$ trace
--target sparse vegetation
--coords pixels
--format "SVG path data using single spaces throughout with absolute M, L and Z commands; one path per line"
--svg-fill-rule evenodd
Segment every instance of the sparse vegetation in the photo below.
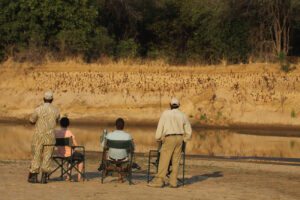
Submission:
M 292 118 L 295 118 L 296 116 L 294 108 L 292 108 L 291 115 Z
M 280 62 L 281 68 L 281 70 L 287 73 L 291 71 L 296 69 L 296 66 L 291 67 L 291 66 L 290 62 L 286 59 L 286 56 L 284 52 L 280 52 L 278 55 L 278 58 Z
M 201 140 L 205 140 L 206 138 L 206 136 L 202 134 L 200 134 L 200 138 Z
M 293 140 L 291 140 L 290 143 L 290 147 L 293 151 L 295 145 L 295 141 Z
M 222 115 L 222 112 L 220 110 L 217 114 L 217 118 L 220 119 Z
M 206 120 L 206 114 L 204 114 L 200 116 L 200 120 Z

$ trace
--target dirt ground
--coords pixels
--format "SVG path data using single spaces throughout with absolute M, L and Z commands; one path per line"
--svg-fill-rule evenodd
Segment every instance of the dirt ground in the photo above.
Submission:
M 186 161 L 186 174 L 185 185 L 175 189 L 167 186 L 163 188 L 151 188 L 147 186 L 147 157 L 139 157 L 135 160 L 141 165 L 142 170 L 134 170 L 133 175 L 133 179 L 134 185 L 129 185 L 128 182 L 118 183 L 116 177 L 109 177 L 104 180 L 104 185 L 100 181 L 100 175 L 97 171 L 99 159 L 91 159 L 87 160 L 86 169 L 88 181 L 82 182 L 75 182 L 61 181 L 57 179 L 58 175 L 54 174 L 47 185 L 27 183 L 28 168 L 30 163 L 30 160 L 0 161 L 0 199 L 33 199 L 74 199 L 119 199 L 162 199 L 166 200 L 171 199 L 247 199 L 270 199 L 274 200 L 278 199 L 300 199 L 300 170 L 299 166 L 242 162 L 224 161 L 206 160 L 194 158 L 188 158 Z

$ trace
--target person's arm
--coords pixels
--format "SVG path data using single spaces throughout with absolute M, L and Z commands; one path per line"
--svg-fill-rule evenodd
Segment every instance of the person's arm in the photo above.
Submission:
M 186 142 L 190 140 L 192 136 L 192 130 L 191 125 L 186 115 L 184 115 L 184 126 L 183 126 L 185 134 L 184 135 L 184 142 Z
M 72 139 L 72 141 L 73 145 L 71 146 L 78 146 L 78 144 L 76 140 L 74 135 L 73 135 L 71 131 L 70 131 Z
M 56 123 L 58 123 L 60 118 L 60 113 L 57 109 L 56 116 Z
M 38 118 L 38 108 L 35 109 L 33 114 L 31 114 L 29 119 L 30 123 L 35 124 Z
M 105 146 L 105 144 L 106 138 L 107 138 L 109 134 L 106 134 L 104 138 L 102 140 L 102 148 L 106 147 Z
M 164 128 L 164 113 L 163 113 L 160 118 L 157 128 L 155 138 L 156 140 L 160 140 L 162 136 Z

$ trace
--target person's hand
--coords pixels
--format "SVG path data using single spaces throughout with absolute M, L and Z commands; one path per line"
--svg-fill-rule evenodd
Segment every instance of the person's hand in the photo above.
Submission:
M 161 140 L 160 138 L 162 145 L 165 141 L 165 137 L 163 136 L 162 135 Z

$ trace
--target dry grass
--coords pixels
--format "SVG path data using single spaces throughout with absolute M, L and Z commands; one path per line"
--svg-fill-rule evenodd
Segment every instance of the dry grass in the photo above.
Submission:
M 70 60 L 58 63 L 49 63 L 41 66 L 33 67 L 29 63 L 17 64 L 9 60 L 3 64 L 1 73 L 4 80 L 0 86 L 1 90 L 11 95 L 27 95 L 25 105 L 32 107 L 39 104 L 42 93 L 49 90 L 54 92 L 56 96 L 56 102 L 60 109 L 73 112 L 77 108 L 92 112 L 94 108 L 99 110 L 107 108 L 119 109 L 125 106 L 136 109 L 151 108 L 160 108 L 159 112 L 155 113 L 155 119 L 163 109 L 167 108 L 170 97 L 177 96 L 182 100 L 182 108 L 189 115 L 194 116 L 193 120 L 199 120 L 201 115 L 206 114 L 208 124 L 215 120 L 222 121 L 229 121 L 236 117 L 233 113 L 238 113 L 243 116 L 245 112 L 260 110 L 260 107 L 271 112 L 290 112 L 292 108 L 299 111 L 300 105 L 295 99 L 299 96 L 300 80 L 299 69 L 287 74 L 280 71 L 280 65 L 264 64 L 239 65 L 230 67 L 218 66 L 203 67 L 199 66 L 172 66 L 166 65 L 161 62 L 134 63 L 129 60 L 122 60 L 117 63 L 109 62 L 102 64 L 86 64 L 77 60 Z M 16 101 L 6 103 L 8 108 L 16 108 Z M 222 117 L 218 117 L 218 113 L 222 113 Z M 5 98 L 0 103 L 5 104 Z M 16 82 L 16 76 L 20 80 Z M 15 96 L 13 100 L 19 100 Z

